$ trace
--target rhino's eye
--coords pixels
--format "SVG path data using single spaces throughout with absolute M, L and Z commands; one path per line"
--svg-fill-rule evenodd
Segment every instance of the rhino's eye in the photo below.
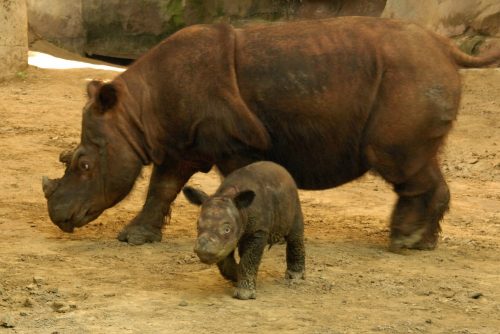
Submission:
M 84 171 L 88 171 L 90 169 L 90 165 L 89 163 L 85 161 L 81 161 L 80 164 L 80 169 Z
M 231 231 L 231 230 L 230 226 L 225 226 L 223 229 L 223 233 L 226 234 L 230 233 Z

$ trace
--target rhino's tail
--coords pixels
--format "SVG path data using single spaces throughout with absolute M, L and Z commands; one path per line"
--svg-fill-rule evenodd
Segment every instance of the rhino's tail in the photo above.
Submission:
M 436 33 L 432 33 L 435 39 L 439 41 L 444 48 L 444 49 L 458 66 L 466 68 L 496 67 L 500 65 L 500 50 L 495 50 L 486 55 L 482 56 L 472 56 L 460 50 L 450 39 Z
M 452 57 L 455 61 L 458 66 L 469 68 L 478 68 L 485 67 L 500 66 L 500 50 L 495 50 L 495 52 L 489 54 L 484 56 L 479 57 L 471 56 L 463 52 L 455 46 L 451 46 L 450 51 Z

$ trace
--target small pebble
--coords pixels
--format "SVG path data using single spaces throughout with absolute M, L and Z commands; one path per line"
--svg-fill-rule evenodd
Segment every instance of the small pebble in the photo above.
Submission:
M 15 326 L 12 321 L 12 320 L 9 315 L 5 315 L 0 318 L 0 326 L 6 328 L 14 328 Z
M 428 324 L 432 324 L 432 320 L 431 319 L 427 319 L 425 322 Z
M 38 287 L 34 284 L 30 284 L 26 286 L 26 289 L 31 291 L 37 288 Z
M 27 297 L 23 303 L 23 306 L 26 307 L 33 307 L 34 305 L 34 303 L 32 299 L 28 298 Z
M 484 295 L 480 292 L 475 292 L 471 294 L 470 297 L 470 298 L 477 299 L 478 299 Z
M 50 288 L 46 291 L 50 293 L 57 294 L 58 292 L 58 288 L 56 287 L 52 287 L 54 288 Z
M 71 309 L 69 305 L 65 305 L 60 308 L 56 310 L 56 312 L 61 313 L 66 313 L 70 311 Z
M 19 312 L 20 316 L 28 316 L 28 313 L 24 312 L 20 312 L 20 314 Z
M 177 305 L 184 307 L 189 305 L 188 304 L 187 301 L 183 300 Z
M 69 306 L 67 306 L 64 302 L 58 301 L 54 301 L 51 305 L 54 310 L 58 310 L 66 306 L 69 308 Z

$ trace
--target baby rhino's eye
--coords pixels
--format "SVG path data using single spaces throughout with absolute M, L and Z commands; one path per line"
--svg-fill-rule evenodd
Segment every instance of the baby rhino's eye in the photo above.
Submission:
M 221 229 L 222 234 L 227 234 L 231 232 L 231 226 L 228 224 L 224 224 Z

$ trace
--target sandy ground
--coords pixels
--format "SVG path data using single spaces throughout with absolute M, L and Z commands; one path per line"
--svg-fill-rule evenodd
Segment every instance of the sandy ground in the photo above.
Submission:
M 180 197 L 174 203 L 171 224 L 165 227 L 163 242 L 135 247 L 116 241 L 116 234 L 141 208 L 150 170 L 146 167 L 131 196 L 87 226 L 71 234 L 65 234 L 50 222 L 41 188 L 41 176 L 60 177 L 64 167 L 56 160 L 60 151 L 71 147 L 79 141 L 81 110 L 85 102 L 84 87 L 89 78 L 112 78 L 116 73 L 89 69 L 67 70 L 46 70 L 31 68 L 14 81 L 0 83 L 0 156 L 3 167 L 0 180 L 0 333 L 283 333 L 500 333 L 500 70 L 464 70 L 464 96 L 459 118 L 442 157 L 452 193 L 452 208 L 443 223 L 442 241 L 436 251 L 408 251 L 402 254 L 388 253 L 388 219 L 395 197 L 389 186 L 375 176 L 368 175 L 353 183 L 327 191 L 301 193 L 306 226 L 307 278 L 303 283 L 290 285 L 283 278 L 285 269 L 284 246 L 277 245 L 265 253 L 259 274 L 256 300 L 242 301 L 231 298 L 232 286 L 221 278 L 215 267 L 201 264 L 192 251 L 197 210 Z M 211 191 L 218 186 L 218 175 L 196 175 L 191 182 Z

